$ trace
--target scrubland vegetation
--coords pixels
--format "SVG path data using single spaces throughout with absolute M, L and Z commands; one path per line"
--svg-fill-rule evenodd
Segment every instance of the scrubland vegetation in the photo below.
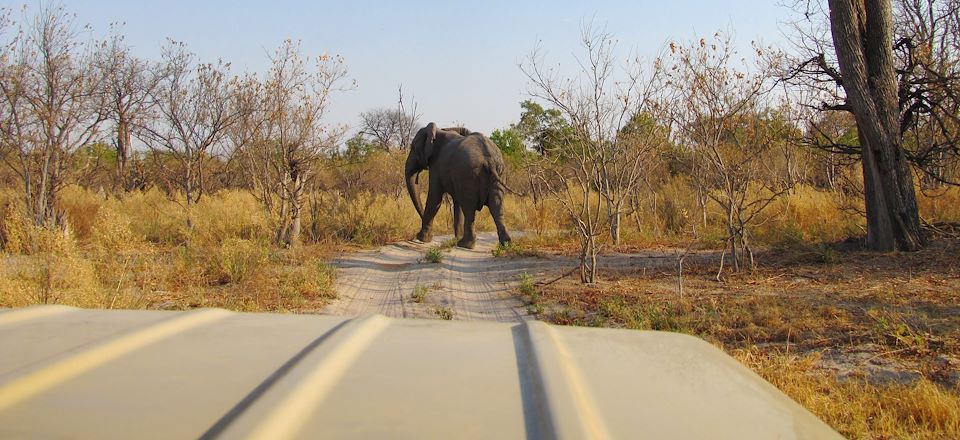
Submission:
M 14 307 L 35 304 L 63 304 L 83 307 L 185 309 L 197 307 L 225 307 L 237 310 L 315 310 L 333 295 L 334 270 L 327 265 L 328 249 L 318 245 L 279 250 L 269 245 L 269 221 L 249 193 L 225 192 L 204 199 L 194 210 L 195 228 L 189 231 L 178 205 L 156 190 L 132 194 L 118 201 L 75 186 L 67 190 L 69 201 L 64 207 L 70 219 L 67 231 L 52 233 L 23 220 L 23 207 L 9 193 L 4 194 L 2 234 L 7 255 L 0 276 L 2 307 Z
M 895 168 L 876 168 L 877 140 L 863 135 L 863 122 L 837 85 L 841 73 L 825 39 L 805 47 L 826 49 L 828 56 L 757 47 L 749 54 L 739 54 L 724 35 L 670 44 L 656 61 L 633 60 L 620 70 L 611 34 L 584 29 L 580 78 L 562 79 L 546 68 L 545 55 L 535 49 L 523 64 L 533 99 L 521 102 L 517 122 L 490 133 L 508 161 L 506 223 L 523 237 L 493 250 L 493 258 L 571 257 L 580 275 L 550 280 L 520 279 L 518 291 L 534 314 L 553 323 L 686 332 L 716 343 L 846 435 L 857 438 L 960 438 L 960 212 L 955 51 L 941 54 L 929 48 L 960 45 L 956 26 L 932 35 L 912 34 L 928 16 L 956 20 L 955 2 L 914 3 L 896 2 L 898 12 L 921 11 L 896 21 L 897 34 L 916 37 L 896 47 L 903 95 L 901 129 L 887 147 L 902 153 Z M 336 296 L 331 259 L 338 253 L 411 239 L 421 223 L 403 188 L 402 164 L 420 116 L 410 102 L 365 112 L 360 132 L 346 140 L 344 127 L 325 125 L 324 118 L 338 92 L 351 87 L 343 60 L 332 55 L 307 56 L 291 41 L 274 51 L 270 72 L 234 74 L 226 63 L 206 64 L 172 41 L 159 61 L 137 59 L 116 35 L 87 48 L 76 36 L 69 13 L 48 8 L 27 24 L 1 20 L 10 32 L 0 62 L 4 92 L 0 101 L 0 307 L 55 304 L 102 308 L 186 309 L 211 306 L 246 311 L 316 312 Z M 605 268 L 598 255 L 661 253 L 659 263 L 632 268 Z M 435 230 L 452 232 L 449 202 L 436 219 Z M 442 263 L 448 241 L 424 254 L 424 262 Z M 477 217 L 479 230 L 494 230 L 486 214 Z M 410 297 L 422 303 L 429 289 L 417 287 Z M 436 308 L 438 319 L 453 319 L 452 310 Z

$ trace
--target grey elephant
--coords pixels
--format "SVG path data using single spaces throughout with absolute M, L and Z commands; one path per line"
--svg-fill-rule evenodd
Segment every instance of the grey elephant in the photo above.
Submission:
M 412 141 L 405 167 L 406 186 L 412 201 L 422 221 L 422 226 L 416 238 L 421 241 L 427 242 L 431 240 L 431 228 L 432 222 L 440 207 L 443 195 L 448 193 L 453 200 L 454 216 L 454 233 L 459 239 L 457 246 L 472 249 L 476 241 L 474 226 L 476 212 L 487 206 L 495 223 L 500 243 L 510 242 L 510 237 L 503 223 L 504 184 L 502 178 L 505 166 L 500 149 L 484 135 L 462 128 L 440 129 L 435 123 L 431 123 L 419 130 Z M 428 192 L 425 205 L 421 204 L 418 182 L 418 173 L 429 168 Z

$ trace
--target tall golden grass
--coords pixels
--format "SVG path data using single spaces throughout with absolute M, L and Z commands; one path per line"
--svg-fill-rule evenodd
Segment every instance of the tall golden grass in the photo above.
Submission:
M 67 228 L 62 231 L 50 231 L 32 226 L 24 214 L 22 203 L 12 191 L 0 192 L 0 235 L 5 255 L 0 274 L 0 307 L 13 307 L 41 303 L 56 303 L 84 307 L 113 308 L 168 308 L 181 309 L 202 306 L 218 306 L 238 310 L 287 310 L 325 301 L 332 295 L 333 273 L 323 262 L 325 254 L 322 249 L 308 251 L 301 259 L 287 259 L 288 251 L 271 247 L 271 218 L 253 196 L 243 191 L 224 191 L 204 198 L 189 212 L 195 227 L 187 228 L 185 206 L 157 190 L 130 193 L 118 199 L 77 187 L 65 189 L 62 207 L 67 217 Z
M 956 222 L 960 221 L 960 188 L 956 187 L 946 187 L 942 188 L 922 190 L 918 188 L 918 203 L 922 218 L 930 223 L 949 222 Z

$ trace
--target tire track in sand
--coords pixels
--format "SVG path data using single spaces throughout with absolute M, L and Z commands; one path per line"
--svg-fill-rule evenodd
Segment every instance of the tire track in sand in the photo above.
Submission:
M 496 236 L 492 233 L 479 233 L 476 248 L 472 250 L 456 248 L 444 253 L 443 262 L 435 264 L 422 261 L 426 251 L 448 237 L 439 237 L 427 244 L 409 241 L 387 245 L 375 250 L 346 255 L 333 262 L 338 269 L 336 288 L 339 297 L 322 309 L 322 313 L 344 316 L 355 316 L 377 313 L 392 317 L 423 318 L 437 319 L 436 309 L 443 308 L 452 311 L 452 319 L 515 322 L 531 319 L 523 302 L 512 293 L 520 281 L 520 275 L 526 272 L 536 275 L 550 270 L 551 261 L 532 258 L 494 258 L 490 252 L 496 244 Z M 413 302 L 411 295 L 418 284 L 429 289 L 425 300 L 421 303 Z

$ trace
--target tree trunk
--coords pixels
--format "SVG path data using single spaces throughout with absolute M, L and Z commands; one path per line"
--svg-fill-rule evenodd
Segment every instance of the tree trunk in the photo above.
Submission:
M 580 281 L 584 284 L 588 283 L 587 264 L 588 247 L 589 245 L 587 237 L 581 237 L 581 247 L 579 255 Z
M 847 99 L 854 113 L 859 134 L 862 140 L 864 181 L 868 226 L 867 247 L 877 250 L 918 250 L 926 243 L 920 224 L 913 180 L 901 144 L 898 90 L 894 65 L 892 7 L 890 0 L 829 0 L 831 29 Z
M 706 196 L 703 187 L 698 182 L 696 187 L 697 195 L 697 204 L 701 211 L 702 219 L 702 224 L 703 228 L 706 228 L 708 224 L 707 212 L 706 207 Z
M 614 211 L 610 213 L 610 232 L 612 241 L 614 245 L 620 245 L 620 240 L 621 208 L 617 207 Z
M 596 278 L 597 264 L 597 247 L 594 234 L 581 232 L 581 247 L 579 255 L 579 263 L 581 283 L 586 284 L 594 283 Z
M 588 242 L 590 245 L 590 267 L 587 273 L 588 283 L 593 284 L 597 279 L 597 245 L 596 238 L 591 234 Z
M 192 234 L 194 227 L 192 216 L 192 205 L 194 202 L 193 196 L 192 173 L 192 162 L 188 162 L 186 169 L 186 173 L 184 177 L 183 185 L 185 196 L 185 204 L 186 224 L 188 231 Z
M 282 197 L 286 195 L 281 192 L 281 199 L 279 203 L 278 222 L 274 236 L 274 241 L 276 245 L 281 246 L 285 245 L 286 234 L 288 229 L 288 217 L 287 215 L 289 203 Z
M 124 192 L 132 191 L 135 185 L 127 166 L 129 157 L 129 151 L 131 144 L 131 136 L 129 124 L 125 117 L 120 117 L 117 123 L 117 137 L 116 141 L 117 167 L 117 181 Z
M 291 173 L 291 186 L 289 194 L 290 218 L 284 236 L 283 244 L 288 247 L 298 244 L 300 239 L 302 216 L 303 194 L 305 177 L 299 169 L 294 168 Z

